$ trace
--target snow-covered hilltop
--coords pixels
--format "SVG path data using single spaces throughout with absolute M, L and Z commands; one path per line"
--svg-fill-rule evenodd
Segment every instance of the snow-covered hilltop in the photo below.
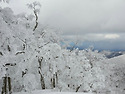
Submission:
M 33 32 L 34 19 L 30 19 L 31 15 L 27 16 L 24 14 L 14 15 L 10 8 L 3 8 L 5 9 L 0 8 L 0 90 L 1 94 L 15 92 L 30 92 L 36 90 L 52 89 L 56 91 L 63 91 L 82 92 L 86 93 L 91 92 L 91 93 L 104 92 L 109 92 L 118 88 L 121 90 L 125 90 L 124 85 L 125 81 L 124 66 L 125 56 L 122 56 L 109 60 L 102 54 L 97 51 L 92 51 L 91 49 L 83 50 L 79 51 L 78 49 L 71 51 L 64 49 L 60 46 L 60 40 L 59 35 L 55 31 L 48 29 L 43 28 L 39 25 Z
M 125 55 L 120 55 L 122 56 L 115 57 L 108 60 L 106 61 L 114 63 L 125 64 Z
M 109 88 L 113 90 L 111 91 L 122 92 L 117 94 L 124 94 L 125 92 L 125 55 L 120 55 L 122 56 L 115 57 L 111 59 L 104 61 L 102 62 L 106 62 L 106 66 L 105 67 L 106 71 L 105 75 L 106 77 L 106 81 Z

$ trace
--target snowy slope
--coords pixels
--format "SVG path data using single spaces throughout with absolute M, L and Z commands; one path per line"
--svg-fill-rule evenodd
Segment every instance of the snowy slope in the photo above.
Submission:
M 109 67 L 106 67 L 110 69 L 115 68 L 124 68 L 125 66 L 125 55 L 123 55 L 109 59 L 105 60 L 105 61 Z
M 109 64 L 110 63 L 118 63 L 118 65 L 124 64 L 125 66 L 125 55 L 120 55 L 122 56 L 115 57 L 107 60 Z
M 105 61 L 105 73 L 107 88 L 108 86 L 110 90 L 116 92 L 120 92 L 117 94 L 125 94 L 125 55 L 120 55 L 122 56 L 114 57 L 114 58 L 103 61 L 104 63 Z M 121 92 L 123 93 L 120 93 Z

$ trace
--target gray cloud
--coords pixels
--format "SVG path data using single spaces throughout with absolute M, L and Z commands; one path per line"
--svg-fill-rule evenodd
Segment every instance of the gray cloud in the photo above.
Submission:
M 70 33 L 75 32 L 79 33 L 82 32 L 84 33 L 89 32 L 124 32 L 125 30 L 125 11 L 124 13 L 125 5 L 125 0 L 38 0 L 36 1 L 40 1 L 42 5 L 41 11 L 40 18 L 41 23 L 47 24 L 53 27 L 60 28 L 63 32 L 67 33 L 72 32 Z M 33 1 L 35 0 L 12 0 L 11 5 L 16 12 L 24 11 L 28 12 L 28 10 L 26 8 L 26 3 L 28 3 Z M 20 4 L 17 4 L 18 3 Z
M 44 11 L 42 12 L 41 17 L 41 22 L 47 23 L 52 26 L 62 29 L 65 33 L 70 32 L 70 33 L 75 32 L 79 33 L 96 32 L 124 32 L 125 28 L 125 15 L 124 11 L 125 7 L 124 5 L 125 1 L 121 0 L 84 0 L 52 0 L 49 7 L 47 7 L 48 11 L 44 13 Z M 45 16 L 43 15 L 42 17 L 42 14 L 46 14 Z M 43 16 L 43 20 L 42 18 Z
M 125 39 L 123 39 L 122 35 L 125 35 L 125 0 L 38 0 L 36 1 L 40 1 L 42 5 L 41 12 L 39 16 L 40 18 L 40 22 L 45 25 L 50 25 L 48 26 L 53 27 L 56 29 L 60 29 L 63 33 L 63 37 L 66 39 L 73 40 L 77 40 L 79 37 L 79 40 L 86 41 L 84 40 L 93 41 L 107 41 L 108 39 L 114 42 L 117 40 L 120 44 L 121 41 L 125 41 Z M 25 12 L 25 11 L 30 13 L 30 12 L 26 7 L 25 5 L 30 1 L 31 2 L 36 0 L 12 0 L 10 3 L 10 5 L 14 10 L 17 13 L 21 12 Z

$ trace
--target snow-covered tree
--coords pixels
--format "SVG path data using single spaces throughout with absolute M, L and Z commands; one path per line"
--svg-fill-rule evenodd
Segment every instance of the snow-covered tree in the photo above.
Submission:
M 38 15 L 40 11 L 41 4 L 40 3 L 35 1 L 36 2 L 30 3 L 32 4 L 27 4 L 28 8 L 31 8 L 29 9 L 33 10 L 33 12 L 35 16 L 35 25 L 33 29 L 34 32 L 38 26 Z
M 56 38 L 57 35 L 52 31 L 49 32 L 49 30 L 44 30 L 44 31 L 39 29 L 34 33 L 32 29 L 25 26 L 25 22 L 26 24 L 27 22 L 24 17 L 17 15 L 19 16 L 14 15 L 11 9 L 10 8 L 6 8 L 2 9 L 1 7 L 0 18 L 1 22 L 0 23 L 0 35 L 1 39 L 0 46 L 0 54 L 1 62 L 0 60 L 1 67 L 1 71 L 3 75 L 0 76 L 1 81 L 2 81 L 2 77 L 4 77 L 6 73 L 6 71 L 8 75 L 11 79 L 12 87 L 13 91 L 18 92 L 16 91 L 27 90 L 33 90 L 37 88 L 41 89 L 41 74 L 39 70 L 42 70 L 38 67 L 40 67 L 40 64 L 39 63 L 42 51 L 43 46 L 47 45 L 50 43 L 57 43 Z M 6 65 L 4 68 L 3 66 L 7 64 L 15 64 L 15 66 L 8 66 L 8 71 L 7 71 L 6 70 Z M 37 77 L 37 80 L 36 78 L 32 79 L 27 79 L 28 76 Z M 34 84 L 30 81 L 35 81 L 36 80 L 35 87 Z M 43 31 L 45 33 L 42 35 Z M 0 86 L 2 86 L 2 82 L 1 85 Z M 30 85 L 30 89 L 29 87 Z M 37 83 L 39 84 L 36 84 Z
M 12 10 L 9 8 L 3 8 L 5 9 L 0 8 L 0 61 L 0 88 L 4 87 L 6 85 L 3 85 L 6 78 L 5 79 L 6 76 L 8 80 L 11 79 L 11 91 L 15 92 L 26 91 L 31 91 L 37 89 L 53 89 L 61 91 L 88 92 L 96 92 L 96 91 L 101 89 L 105 89 L 105 77 L 103 69 L 104 69 L 103 63 L 99 61 L 106 59 L 103 54 L 98 53 L 98 51 L 92 51 L 91 49 L 83 50 L 75 49 L 71 51 L 70 51 L 66 49 L 62 49 L 60 45 L 59 46 L 60 40 L 59 42 L 60 38 L 54 30 L 50 29 L 45 29 L 41 28 L 41 26 L 34 27 L 35 29 L 35 33 L 32 29 L 32 18 L 35 16 L 29 15 L 31 16 L 24 14 L 14 15 Z M 32 8 L 35 13 L 38 13 L 38 11 L 36 7 L 37 5 L 40 6 L 40 4 L 38 3 L 32 3 L 34 4 L 29 4 L 29 7 Z M 36 14 L 37 16 L 38 18 L 38 14 Z M 38 19 L 36 19 L 37 23 Z
M 9 2 L 10 0 L 0 0 L 0 2 L 10 3 Z

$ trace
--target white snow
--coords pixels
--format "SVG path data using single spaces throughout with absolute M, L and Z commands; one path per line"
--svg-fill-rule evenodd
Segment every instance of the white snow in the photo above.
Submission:
M 49 90 L 35 90 L 37 91 L 28 92 L 24 92 L 12 93 L 15 94 L 97 94 L 95 93 L 89 93 L 77 92 L 78 93 L 72 92 L 56 92 Z
M 77 94 L 92 94 L 102 92 L 103 94 L 111 92 L 113 94 L 122 92 L 121 94 L 125 91 L 125 55 L 113 58 L 109 60 L 102 54 L 97 51 L 92 51 L 92 49 L 82 50 L 75 49 L 71 51 L 64 49 L 59 45 L 61 40 L 58 34 L 54 31 L 50 29 L 41 28 L 41 24 L 34 32 L 33 29 L 34 19 L 26 19 L 27 16 L 24 14 L 21 16 L 14 15 L 10 8 L 3 8 L 5 9 L 0 8 L 0 93 L 4 84 L 4 77 L 10 77 L 11 79 L 12 90 L 11 91 L 15 94 L 71 94 L 77 92 Z M 46 89 L 45 91 L 40 89 Z M 48 89 L 51 89 L 50 92 Z
M 109 87 L 109 89 L 113 92 L 118 92 L 118 94 L 125 94 L 125 55 L 120 55 L 122 56 L 115 57 L 108 60 L 104 60 L 103 62 L 106 62 L 105 67 L 105 74 L 107 87 Z

